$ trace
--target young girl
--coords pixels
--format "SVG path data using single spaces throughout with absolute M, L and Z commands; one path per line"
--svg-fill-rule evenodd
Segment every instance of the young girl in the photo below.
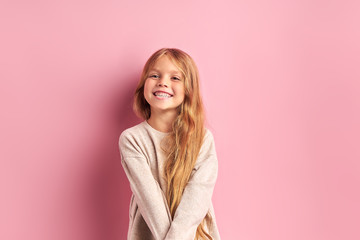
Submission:
M 166 240 L 177 240 L 220 239 L 219 232 L 216 224 L 214 210 L 211 200 L 218 173 L 218 164 L 213 135 L 204 125 L 204 113 L 199 84 L 199 74 L 194 61 L 188 54 L 181 50 L 174 48 L 162 48 L 152 54 L 144 66 L 139 83 L 135 92 L 133 108 L 136 114 L 145 120 L 141 123 L 123 131 L 119 138 L 119 145 L 121 156 L 121 162 L 128 179 L 133 194 L 130 201 L 129 218 L 128 240 L 143 240 L 147 239 Z

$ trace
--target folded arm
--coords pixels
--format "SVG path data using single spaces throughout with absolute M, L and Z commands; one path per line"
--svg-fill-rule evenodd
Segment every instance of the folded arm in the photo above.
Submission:
M 218 171 L 218 164 L 213 136 L 209 130 L 207 132 L 196 163 L 188 183 L 185 188 L 179 205 L 172 221 L 167 203 L 166 198 L 158 183 L 152 174 L 150 167 L 144 155 L 136 144 L 131 139 L 127 134 L 122 134 L 119 140 L 119 144 L 121 155 L 121 162 L 130 184 L 131 189 L 133 193 L 140 212 L 156 240 L 193 240 L 198 226 L 204 218 L 209 210 L 213 191 L 217 177 Z
M 121 156 L 121 163 L 128 179 L 130 183 L 130 187 L 134 195 L 134 199 L 138 206 L 140 212 L 156 240 L 160 240 L 164 239 L 169 229 L 171 221 L 171 218 L 166 199 L 161 188 L 152 173 L 149 165 L 145 157 L 141 152 L 138 146 L 134 145 L 134 141 L 131 141 L 131 137 L 126 134 L 121 134 L 119 141 L 119 145 Z
M 216 182 L 218 171 L 218 162 L 216 154 L 214 141 L 210 131 L 205 137 L 203 145 L 189 181 L 185 188 L 179 205 L 177 208 L 169 230 L 164 240 L 193 240 L 195 237 L 197 228 L 206 215 L 210 208 L 213 191 Z

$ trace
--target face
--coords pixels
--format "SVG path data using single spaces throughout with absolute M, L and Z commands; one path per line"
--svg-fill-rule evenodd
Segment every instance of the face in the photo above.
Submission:
M 183 101 L 185 96 L 184 83 L 184 79 L 181 73 L 177 67 L 171 61 L 167 55 L 162 55 L 156 62 L 150 71 L 145 81 L 144 90 L 144 96 L 146 100 L 151 106 L 151 112 L 156 111 L 164 112 L 167 111 L 176 111 L 176 109 Z

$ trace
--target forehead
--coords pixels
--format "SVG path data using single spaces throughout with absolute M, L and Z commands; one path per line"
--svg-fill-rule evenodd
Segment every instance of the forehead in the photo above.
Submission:
M 174 73 L 181 74 L 181 72 L 179 69 L 173 62 L 170 58 L 165 55 L 163 56 L 162 56 L 158 59 L 157 60 L 149 70 L 151 71 L 164 72 Z

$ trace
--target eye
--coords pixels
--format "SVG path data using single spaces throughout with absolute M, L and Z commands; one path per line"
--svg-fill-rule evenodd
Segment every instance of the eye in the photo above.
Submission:
M 159 76 L 155 74 L 152 75 L 150 75 L 151 78 L 155 78 Z
M 179 80 L 181 79 L 177 77 L 173 77 L 173 79 L 178 80 Z

